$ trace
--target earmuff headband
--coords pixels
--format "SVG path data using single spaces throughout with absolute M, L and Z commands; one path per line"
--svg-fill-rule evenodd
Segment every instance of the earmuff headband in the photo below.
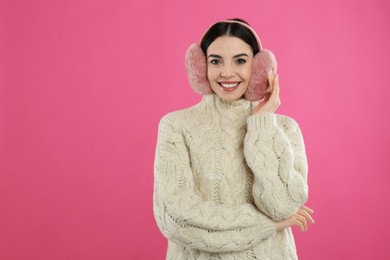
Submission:
M 214 24 L 207 29 L 203 34 L 201 38 L 200 42 L 202 42 L 204 37 L 209 30 L 215 25 L 221 23 L 236 23 L 241 25 L 249 30 L 252 34 L 256 40 L 260 51 L 262 49 L 262 45 L 259 37 L 256 32 L 252 27 L 245 23 L 239 21 L 231 20 L 223 20 Z

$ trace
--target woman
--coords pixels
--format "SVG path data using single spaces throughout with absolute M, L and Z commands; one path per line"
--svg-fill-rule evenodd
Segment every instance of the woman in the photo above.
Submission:
M 308 222 L 315 223 L 311 217 L 312 210 L 304 206 L 307 200 L 307 164 L 304 145 L 300 130 L 296 122 L 292 118 L 274 114 L 280 104 L 279 93 L 279 80 L 276 71 L 276 63 L 271 52 L 262 49 L 260 41 L 253 29 L 244 20 L 234 19 L 215 23 L 203 36 L 201 42 L 190 47 L 186 60 L 190 83 L 195 91 L 204 94 L 200 103 L 187 109 L 170 113 L 163 117 L 160 122 L 155 161 L 154 211 L 157 224 L 168 241 L 167 259 L 298 259 L 290 226 L 298 226 L 302 231 L 306 231 Z M 264 75 L 266 83 L 270 87 L 262 86 Z

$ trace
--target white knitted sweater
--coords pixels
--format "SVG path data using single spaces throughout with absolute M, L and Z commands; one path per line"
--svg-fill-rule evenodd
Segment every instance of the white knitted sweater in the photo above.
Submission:
M 251 114 L 254 104 L 244 99 L 231 102 L 222 101 L 215 93 L 204 96 L 200 103 L 190 108 L 170 113 L 162 118 L 160 124 L 155 158 L 154 209 L 155 218 L 159 228 L 168 241 L 167 259 L 183 260 L 192 259 L 259 259 L 282 260 L 297 259 L 294 240 L 290 227 L 276 233 L 275 222 L 289 217 L 302 205 L 307 201 L 307 163 L 304 145 L 300 130 L 296 122 L 288 117 L 270 113 L 253 116 Z

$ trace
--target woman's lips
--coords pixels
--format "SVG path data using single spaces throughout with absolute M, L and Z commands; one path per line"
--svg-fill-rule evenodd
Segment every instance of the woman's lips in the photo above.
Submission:
M 229 92 L 233 91 L 239 87 L 240 83 L 241 82 L 218 82 L 218 83 L 224 91 L 228 91 Z

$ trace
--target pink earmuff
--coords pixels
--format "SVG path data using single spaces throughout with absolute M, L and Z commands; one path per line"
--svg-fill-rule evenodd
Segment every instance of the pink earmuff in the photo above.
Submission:
M 259 46 L 260 52 L 254 56 L 252 67 L 252 75 L 246 92 L 243 97 L 250 101 L 254 101 L 262 99 L 268 91 L 268 71 L 273 70 L 276 74 L 277 64 L 274 54 L 270 51 L 262 48 L 260 40 L 255 31 L 251 27 L 244 23 L 232 20 L 226 20 L 221 22 L 238 23 L 244 26 L 250 30 L 257 40 Z M 207 64 L 206 57 L 198 43 L 194 43 L 186 50 L 185 59 L 186 70 L 189 82 L 192 88 L 195 92 L 203 95 L 213 93 L 213 91 L 210 86 L 207 76 Z

